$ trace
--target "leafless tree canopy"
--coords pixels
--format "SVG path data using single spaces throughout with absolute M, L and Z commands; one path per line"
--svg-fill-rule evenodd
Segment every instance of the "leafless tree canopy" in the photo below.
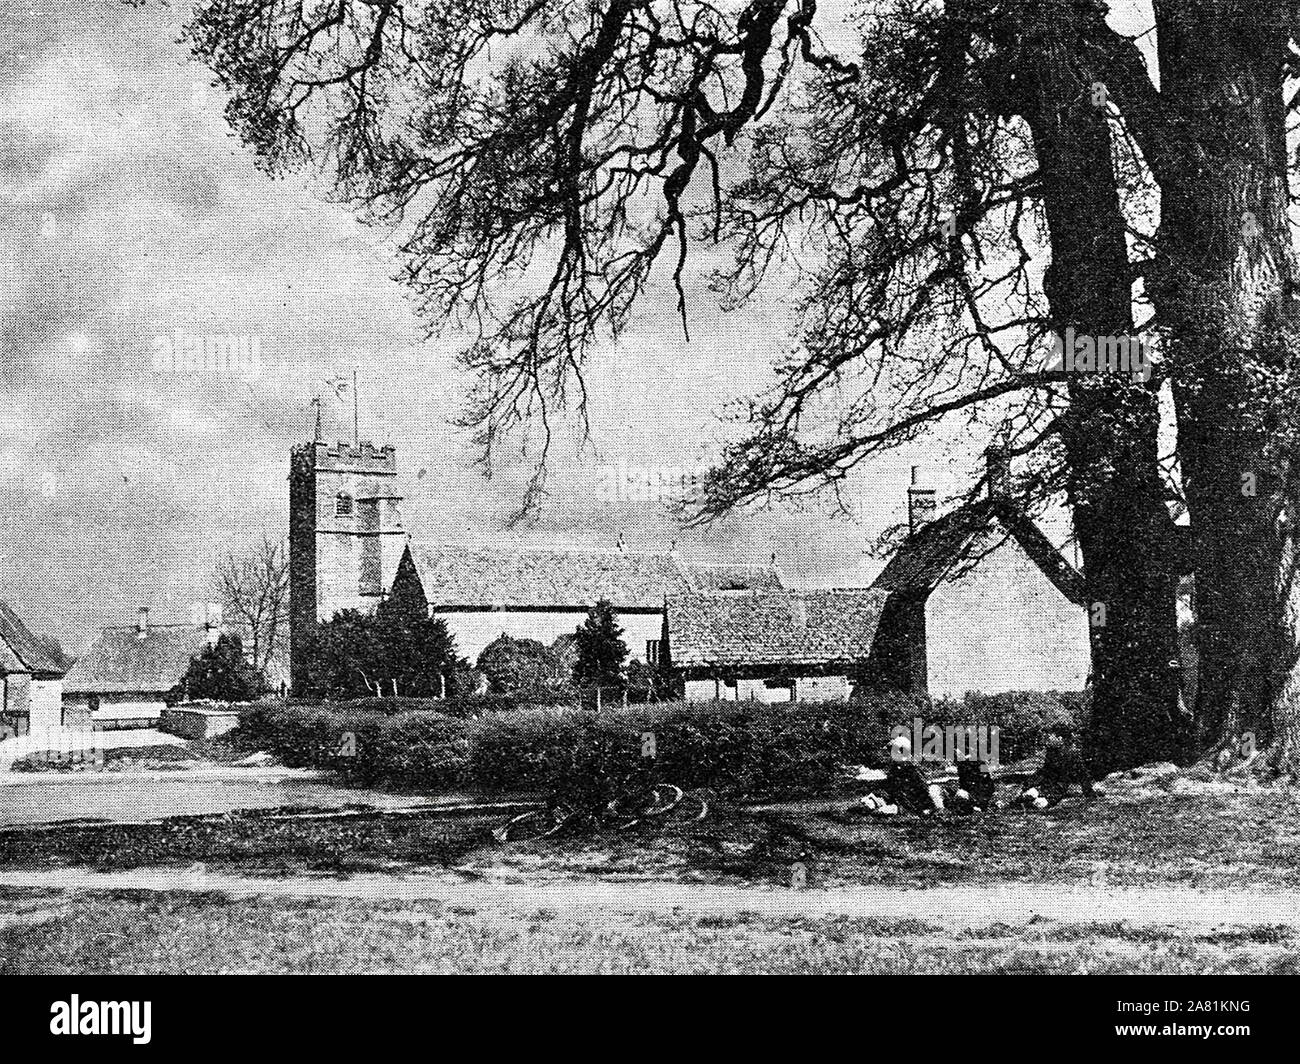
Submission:
M 260 539 L 248 547 L 229 551 L 218 563 L 214 579 L 215 590 L 223 605 L 224 619 L 241 637 L 253 665 L 265 675 L 276 658 L 288 625 L 289 575 L 286 543 L 263 533 Z
M 1034 259 L 1042 244 L 1034 155 L 1021 114 L 1030 104 L 1014 78 L 1025 3 L 904 3 L 864 20 L 850 60 L 822 46 L 815 0 L 754 0 L 748 3 L 405 3 L 398 0 L 224 0 L 202 8 L 191 31 L 195 47 L 233 90 L 230 115 L 271 169 L 304 161 L 333 168 L 339 193 L 374 219 L 404 224 L 405 278 L 424 299 L 426 321 L 470 326 L 478 339 L 463 356 L 482 382 L 466 411 L 488 461 L 503 432 L 532 422 L 541 426 L 543 466 L 556 404 L 583 409 L 582 365 L 596 341 L 622 327 L 660 258 L 678 286 L 684 328 L 688 326 L 683 276 L 694 240 L 720 242 L 735 251 L 736 267 L 714 279 L 728 306 L 745 301 L 769 278 L 798 290 L 803 342 L 780 367 L 779 386 L 740 415 L 755 428 L 710 487 L 706 517 L 746 499 L 840 476 L 869 452 L 914 438 L 931 420 L 1000 399 L 1037 441 L 1061 398 L 1041 343 L 1049 327 Z

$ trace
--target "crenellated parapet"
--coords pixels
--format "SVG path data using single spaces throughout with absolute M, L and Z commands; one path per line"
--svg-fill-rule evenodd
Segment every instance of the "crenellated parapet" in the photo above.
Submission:
M 393 445 L 375 446 L 372 442 L 363 440 L 357 445 L 341 442 L 330 444 L 324 441 L 317 441 L 306 446 L 311 449 L 316 469 L 323 471 L 361 473 L 379 475 L 397 475 L 396 449 Z

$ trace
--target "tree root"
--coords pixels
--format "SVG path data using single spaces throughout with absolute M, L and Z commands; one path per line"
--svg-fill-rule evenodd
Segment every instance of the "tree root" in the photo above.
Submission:
M 1252 780 L 1262 783 L 1300 782 L 1300 758 L 1294 750 L 1287 750 L 1281 743 L 1265 748 L 1256 748 L 1253 733 L 1246 733 L 1241 736 L 1228 736 L 1196 762 L 1188 771 L 1190 775 L 1236 782 Z

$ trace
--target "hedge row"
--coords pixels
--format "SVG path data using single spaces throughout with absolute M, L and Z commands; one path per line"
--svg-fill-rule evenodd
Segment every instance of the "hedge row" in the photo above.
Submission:
M 751 703 L 675 703 L 610 709 L 600 713 L 570 709 L 519 709 L 464 719 L 425 709 L 390 712 L 363 705 L 254 705 L 241 716 L 241 740 L 272 751 L 289 766 L 333 767 L 355 783 L 406 789 L 553 790 L 561 793 L 613 787 L 618 780 L 651 764 L 644 755 L 653 741 L 653 772 L 686 787 L 705 786 L 739 796 L 792 796 L 820 791 L 838 776 L 842 764 L 886 764 L 885 746 L 895 726 L 969 724 L 998 727 L 1000 761 L 1016 761 L 1040 749 L 1049 728 L 1064 723 L 1082 725 L 1087 703 L 1080 695 L 1012 693 L 941 702 L 891 693 L 851 702 L 765 706 Z
M 258 704 L 241 713 L 238 739 L 242 745 L 269 750 L 290 767 L 332 767 L 355 783 L 403 788 L 442 789 L 466 785 L 463 770 L 468 757 L 467 720 L 428 710 L 391 711 L 350 704 L 340 705 Z
M 347 713 L 355 712 L 362 713 L 393 714 L 416 711 L 429 711 L 445 716 L 467 718 L 495 712 L 502 712 L 535 706 L 537 701 L 510 695 L 489 693 L 444 700 L 430 697 L 366 697 L 340 701 L 318 700 L 293 700 L 290 705 L 306 709 Z

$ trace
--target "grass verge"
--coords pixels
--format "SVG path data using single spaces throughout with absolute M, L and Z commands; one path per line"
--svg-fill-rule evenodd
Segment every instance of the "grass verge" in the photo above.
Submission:
M 836 918 L 770 918 L 744 913 L 728 916 L 532 911 L 349 899 L 275 900 L 124 892 L 76 895 L 0 892 L 0 974 L 273 972 L 280 973 L 397 972 L 443 973 L 656 972 L 693 973 L 1199 973 L 1300 973 L 1300 942 L 1286 928 L 1245 928 L 1231 935 L 1109 925 L 1032 925 L 947 932 L 926 922 Z
M 75 865 L 107 870 L 203 863 L 215 871 L 274 876 L 310 872 L 339 874 L 466 867 L 484 870 L 516 869 L 525 874 L 633 876 L 680 882 L 786 883 L 794 861 L 808 861 L 824 886 L 879 885 L 921 887 L 1023 881 L 1128 886 L 1163 884 L 1202 888 L 1300 887 L 1300 802 L 1292 791 L 1244 789 L 1236 793 L 1164 794 L 1137 801 L 1067 802 L 1045 814 L 1011 810 L 980 817 L 877 820 L 854 816 L 842 805 L 792 805 L 757 813 L 723 808 L 704 822 L 498 846 L 489 833 L 501 817 L 431 818 L 362 817 L 344 820 L 271 820 L 263 813 L 230 819 L 178 819 L 155 825 L 85 825 L 40 832 L 20 829 L 0 831 L 0 868 L 45 868 Z

